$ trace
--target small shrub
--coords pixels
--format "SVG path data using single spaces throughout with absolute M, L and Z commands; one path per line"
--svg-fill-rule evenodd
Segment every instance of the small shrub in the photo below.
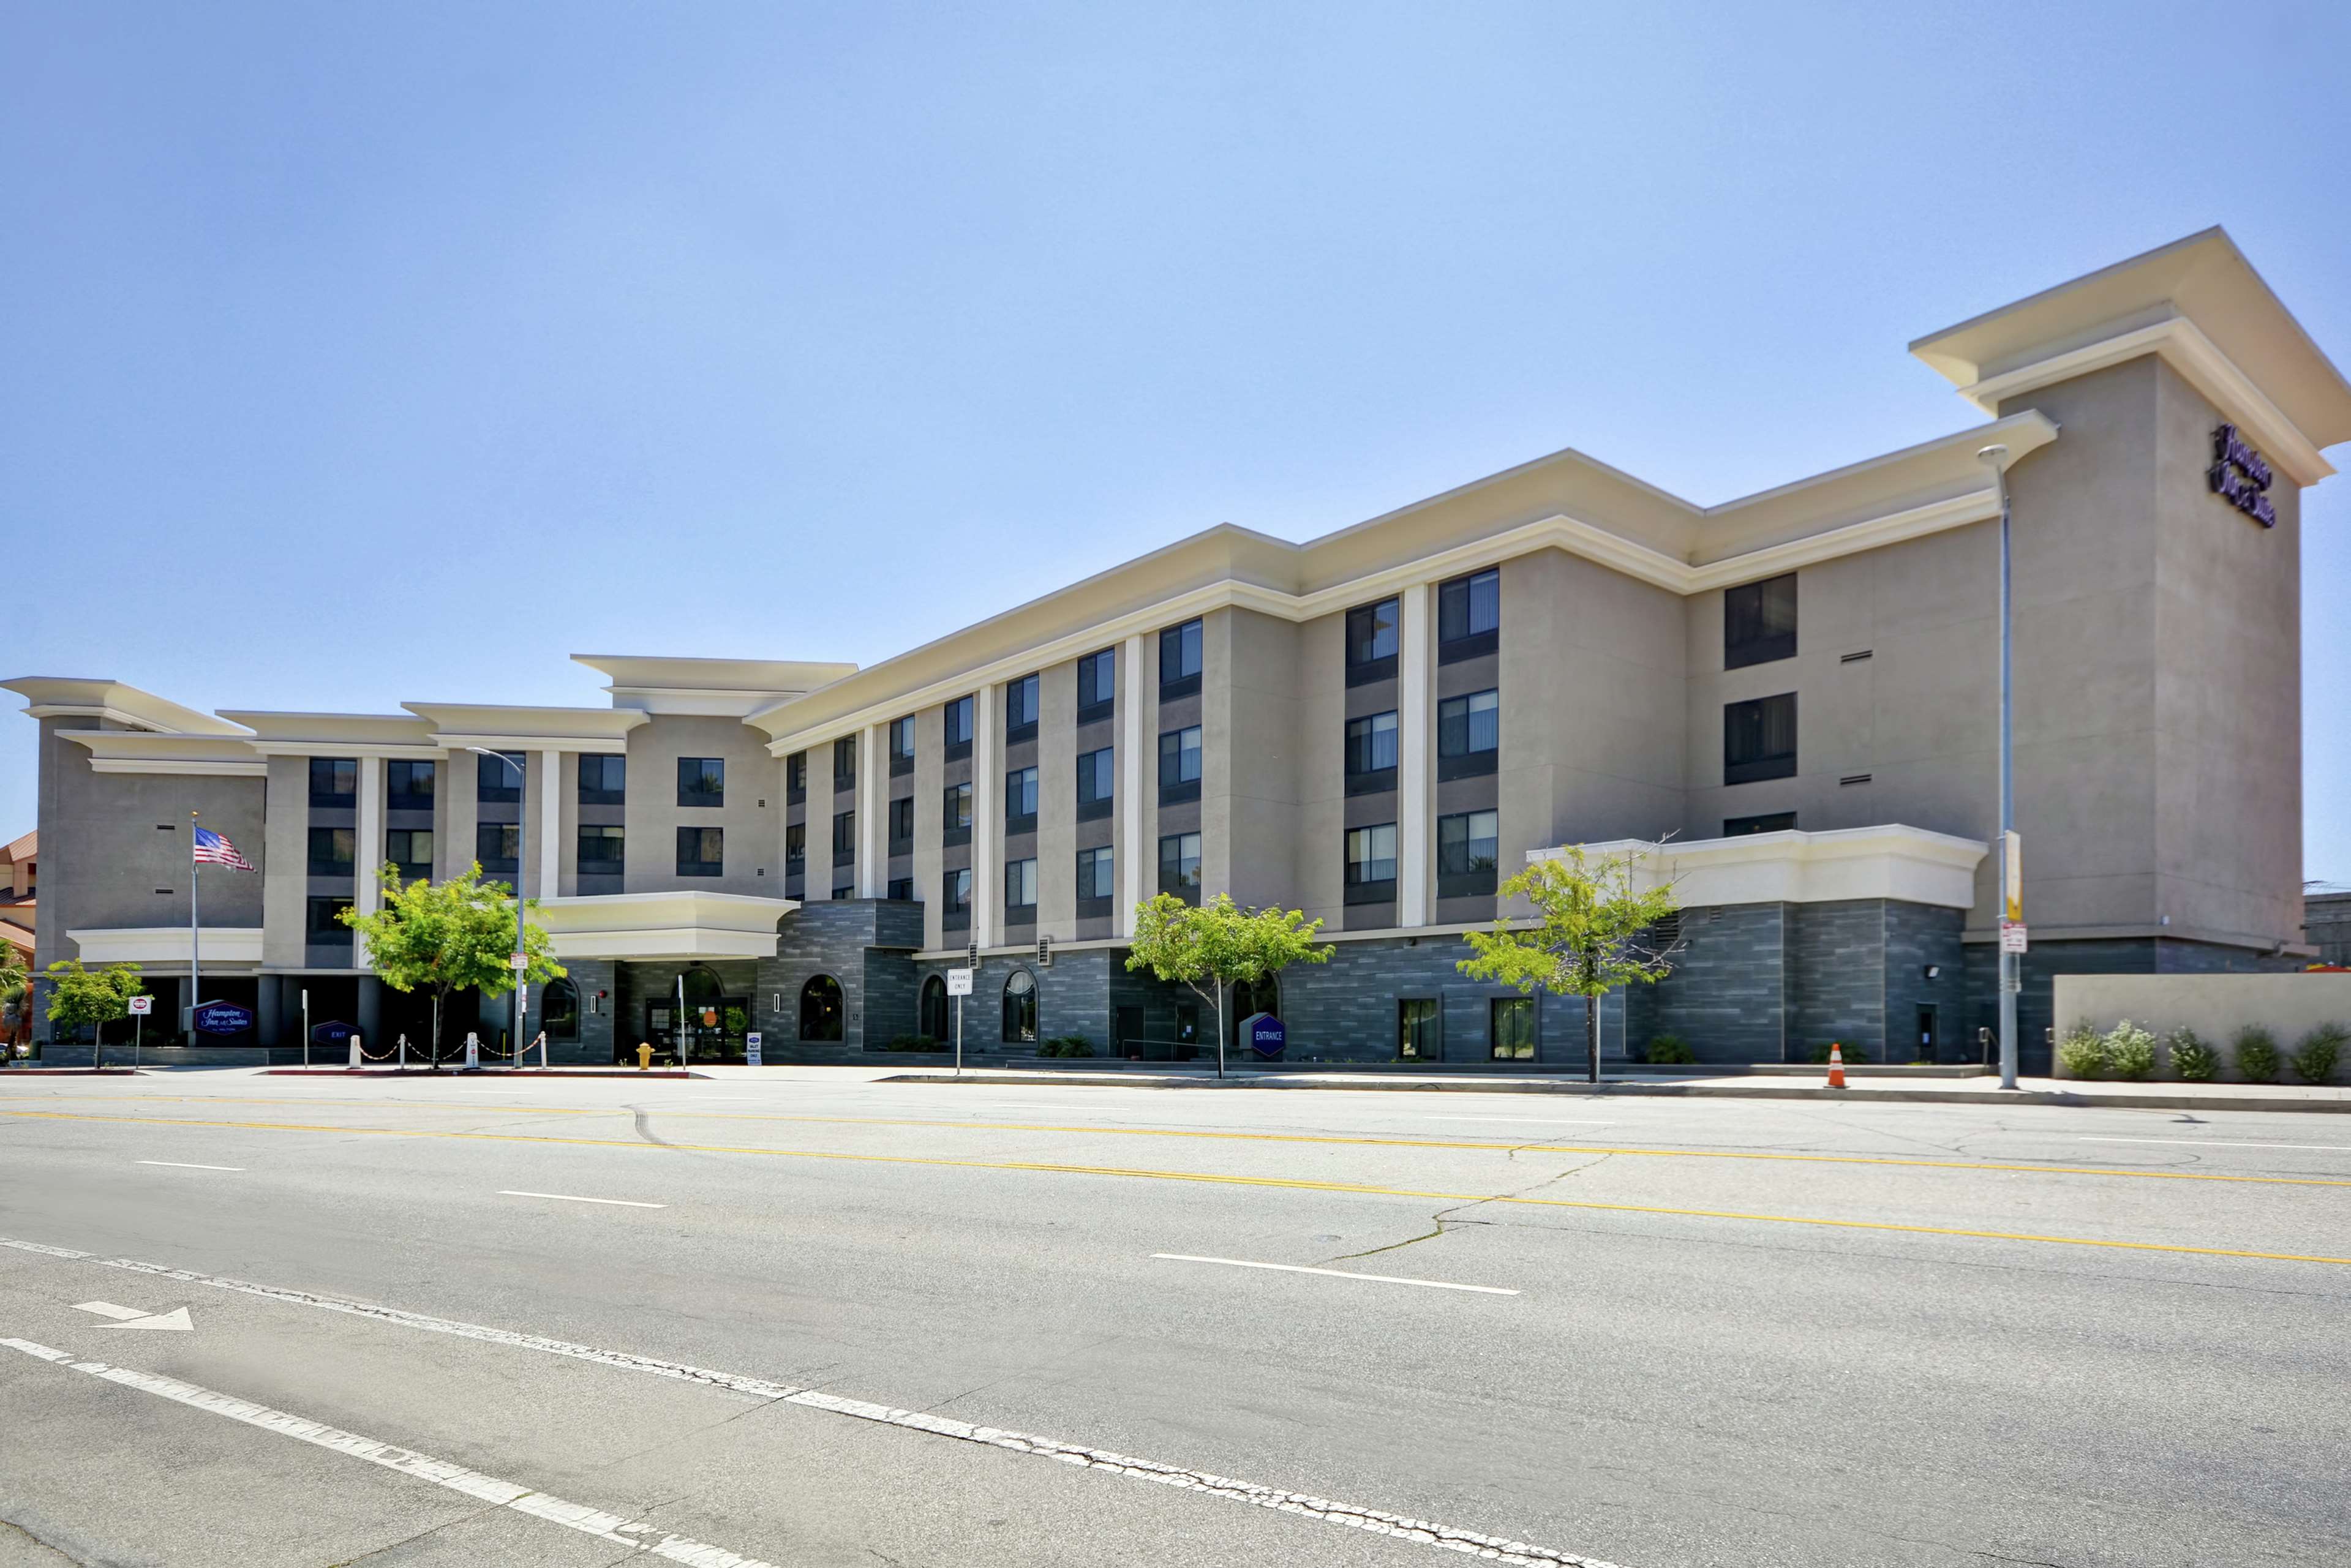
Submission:
M 1092 1043 L 1085 1037 L 1071 1035 L 1049 1039 L 1040 1042 L 1037 1053 L 1040 1058 L 1091 1058 L 1095 1054 Z
M 2276 1081 L 2281 1064 L 2280 1053 L 2273 1036 L 2265 1029 L 2256 1025 L 2239 1029 L 2232 1040 L 2238 1071 L 2249 1082 L 2273 1082 Z
M 2176 1076 L 2185 1082 L 2210 1082 L 2217 1076 L 2220 1066 L 2218 1054 L 2191 1030 L 2182 1027 L 2172 1031 L 2168 1038 L 2172 1069 Z
M 1862 1046 L 1842 1042 L 1833 1042 L 1838 1044 L 1844 1064 L 1850 1065 L 1868 1061 L 1865 1052 Z M 1830 1058 L 1831 1043 L 1825 1042 L 1812 1047 L 1808 1060 L 1814 1063 L 1827 1063 Z
M 2306 1082 L 2315 1084 L 2326 1083 L 2332 1077 L 2344 1044 L 2351 1039 L 2351 1030 L 2337 1022 L 2319 1025 L 2306 1036 L 2292 1060 L 2292 1065 L 2297 1076 Z
M 2116 1078 L 2127 1080 L 2143 1080 L 2153 1071 L 2156 1056 L 2156 1041 L 2153 1033 L 2126 1019 L 2122 1020 L 2106 1036 L 2104 1041 L 2107 1066 Z
M 1646 1060 L 1651 1065 L 1687 1064 L 1696 1061 L 1695 1056 L 1690 1047 L 1677 1036 L 1667 1033 L 1652 1037 L 1646 1048 Z
M 2085 1079 L 2096 1079 L 2104 1076 L 2108 1067 L 2107 1037 L 2086 1024 L 2076 1024 L 2065 1033 L 2058 1047 L 2058 1060 L 2068 1076 Z
M 902 1034 L 893 1038 L 887 1042 L 886 1049 L 891 1051 L 903 1052 L 929 1052 L 942 1050 L 940 1043 L 926 1035 Z

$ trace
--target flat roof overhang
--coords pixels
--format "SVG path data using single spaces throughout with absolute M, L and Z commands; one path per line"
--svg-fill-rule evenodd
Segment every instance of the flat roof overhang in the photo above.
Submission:
M 1688 841 L 1622 840 L 1581 846 L 1591 856 L 1634 855 L 1635 886 L 1648 889 L 1671 883 L 1683 907 L 1885 899 L 1964 910 L 1975 904 L 1975 871 L 1991 847 L 1984 842 L 1894 823 L 1855 829 L 1811 832 L 1795 830 Z M 1562 847 L 1527 851 L 1529 863 L 1562 857 Z
M 800 906 L 797 900 L 692 890 L 670 890 L 648 893 L 559 897 L 538 900 L 538 920 L 548 932 L 558 960 L 757 958 L 776 956 L 780 918 Z

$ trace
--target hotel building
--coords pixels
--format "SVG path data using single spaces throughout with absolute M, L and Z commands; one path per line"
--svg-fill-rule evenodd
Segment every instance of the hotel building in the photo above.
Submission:
M 768 1060 L 825 1060 L 953 1030 L 942 975 L 979 950 L 967 1047 L 987 1055 L 1078 1035 L 1099 1054 L 1161 1058 L 1212 1050 L 1213 1009 L 1123 967 L 1133 908 L 1157 892 L 1299 908 L 1322 920 L 1336 956 L 1239 1000 L 1284 1018 L 1292 1059 L 1574 1064 L 1584 1051 L 1580 1000 L 1522 998 L 1458 975 L 1462 932 L 1501 915 L 1497 883 L 1558 845 L 1646 843 L 1680 888 L 1683 952 L 1670 978 L 1609 1004 L 1608 1054 L 1668 1031 L 1715 1061 L 1802 1060 L 1834 1038 L 1879 1059 L 1976 1060 L 1994 1010 L 1998 803 L 1998 498 L 1983 447 L 2005 446 L 2014 536 L 2015 788 L 2031 941 L 2022 1008 L 2027 1071 L 2042 1068 L 2053 973 L 2253 969 L 2302 963 L 2299 499 L 2351 431 L 2351 387 L 2217 228 L 1930 334 L 1909 347 L 1987 418 L 1961 432 L 1719 506 L 1698 507 L 1570 449 L 1300 544 L 1221 525 L 873 665 L 581 654 L 610 702 L 570 708 L 416 700 L 392 715 L 198 711 L 109 679 L 13 680 L 40 727 L 38 958 L 140 962 L 169 1015 L 188 965 L 189 812 L 231 837 L 259 872 L 204 873 L 204 995 L 251 1013 L 235 1042 L 297 1045 L 299 1012 L 423 1041 L 421 1002 L 380 986 L 335 912 L 377 900 L 371 865 L 444 878 L 475 861 L 536 896 L 569 977 L 530 1003 L 559 1059 L 605 1061 L 687 1026 L 695 1055 L 734 1054 L 758 1030 Z M 500 1040 L 507 1004 L 488 1000 L 456 1021 Z

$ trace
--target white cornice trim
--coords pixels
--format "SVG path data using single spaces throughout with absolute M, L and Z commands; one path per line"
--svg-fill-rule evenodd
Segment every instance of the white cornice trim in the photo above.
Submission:
M 267 769 L 266 760 L 241 761 L 152 758 L 93 758 L 89 764 L 92 772 L 101 774 L 153 775 L 211 777 L 266 778 Z
M 453 753 L 472 747 L 504 752 L 546 751 L 566 753 L 626 754 L 627 743 L 623 737 L 562 737 L 537 735 L 463 734 L 443 732 L 435 734 L 444 752 Z M 432 756 L 437 753 L 427 749 L 414 755 Z
M 1683 907 L 1885 899 L 1965 910 L 1974 905 L 1976 868 L 1991 849 L 1983 842 L 1896 823 L 1811 833 L 1798 830 L 1691 841 L 1614 841 L 1583 846 L 1592 856 L 1635 855 L 1636 883 L 1650 887 L 1672 885 Z M 1563 848 L 1529 850 L 1528 863 L 1562 857 Z
M 2003 400 L 2151 353 L 2158 355 L 2249 434 L 2266 455 L 2301 486 L 2314 485 L 2336 472 L 2310 438 L 2191 320 L 2177 316 L 1983 379 L 1960 389 L 1961 395 L 1991 413 Z
M 302 741 L 275 740 L 249 743 L 253 750 L 264 757 L 377 758 L 397 759 L 437 759 L 445 756 L 447 748 L 438 745 L 364 743 L 328 739 Z
M 778 732 L 767 749 L 778 758 L 856 733 L 865 727 L 964 695 L 978 687 L 1000 682 L 1215 610 L 1239 607 L 1293 622 L 1311 620 L 1405 588 L 1446 579 L 1547 549 L 1556 549 L 1682 596 L 1712 591 L 1997 517 L 1997 494 L 1987 488 L 1896 511 L 1697 566 L 1584 520 L 1560 514 L 1302 595 L 1231 579 L 1222 580 L 801 729 Z M 765 713 L 746 720 L 768 728 Z
M 26 716 L 37 720 L 53 717 L 88 717 L 121 724 L 128 730 L 148 734 L 167 734 L 174 732 L 162 730 L 149 721 L 110 706 L 59 704 L 34 704 L 23 710 Z

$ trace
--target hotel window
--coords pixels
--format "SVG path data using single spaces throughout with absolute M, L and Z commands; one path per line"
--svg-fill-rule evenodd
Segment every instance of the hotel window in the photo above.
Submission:
M 832 832 L 831 837 L 832 857 L 837 869 L 841 863 L 853 858 L 856 850 L 855 834 L 855 812 L 852 810 L 835 813 L 832 819 Z
M 680 876 L 716 877 L 723 875 L 723 830 L 718 828 L 681 827 L 676 830 L 676 874 Z
M 475 858 L 486 873 L 518 874 L 520 856 L 520 827 L 515 823 L 477 823 Z
M 1345 792 L 1350 795 L 1381 792 L 1395 789 L 1398 749 L 1397 715 L 1392 711 L 1347 721 L 1345 731 Z
M 1493 1060 L 1531 1061 L 1536 1053 L 1536 1005 L 1533 997 L 1520 996 L 1490 999 L 1490 1054 Z
M 401 877 L 406 881 L 426 880 L 431 877 L 434 854 L 434 832 L 430 830 L 411 830 L 394 829 L 386 831 L 385 857 L 398 867 Z
M 625 779 L 626 758 L 622 756 L 583 754 L 578 759 L 578 804 L 617 806 L 625 804 Z
M 973 873 L 967 868 L 944 872 L 942 882 L 942 925 L 944 929 L 964 929 L 969 925 Z
M 1077 664 L 1077 723 L 1085 724 L 1111 716 L 1115 709 L 1115 651 L 1106 649 L 1081 658 Z
M 1724 593 L 1724 668 L 1734 669 L 1793 657 L 1797 652 L 1797 576 L 1793 573 L 1731 588 Z
M 387 809 L 396 810 L 429 810 L 434 809 L 437 779 L 437 763 L 431 761 L 410 761 L 393 760 L 387 764 Z
M 1732 785 L 1794 776 L 1797 772 L 1796 695 L 1792 693 L 1724 706 L 1724 784 Z
M 502 760 L 498 755 L 480 755 L 476 760 L 476 795 L 478 803 L 515 803 L 520 801 L 521 790 L 517 769 L 528 768 L 525 755 L 521 753 L 505 754 L 507 760 Z M 516 766 L 507 767 L 509 760 Z
M 1397 1037 L 1398 1055 L 1401 1060 L 1422 1061 L 1438 1060 L 1441 1051 L 1438 1000 L 1427 998 L 1399 998 Z
M 891 800 L 889 810 L 889 852 L 893 855 L 912 852 L 914 828 L 914 801 L 910 796 Z
M 1160 635 L 1160 695 L 1163 702 L 1198 693 L 1203 664 L 1203 622 L 1196 620 L 1163 630 Z
M 1077 821 L 1097 820 L 1111 815 L 1114 791 L 1114 748 L 1103 747 L 1077 758 Z
M 347 808 L 355 806 L 358 777 L 357 759 L 314 758 L 309 759 L 308 803 L 313 807 Z
M 1076 860 L 1076 894 L 1080 915 L 1108 914 L 1115 894 L 1113 850 L 1108 846 L 1078 851 Z
M 1391 902 L 1395 897 L 1396 868 L 1396 828 L 1391 823 L 1348 830 L 1345 835 L 1345 876 L 1344 901 L 1350 904 Z
M 951 846 L 969 843 L 973 813 L 973 788 L 967 783 L 946 786 L 943 793 L 943 818 L 942 846 Z
M 833 783 L 836 793 L 853 789 L 856 784 L 858 737 L 853 735 L 838 738 L 833 745 Z
M 914 898 L 914 881 L 911 877 L 889 879 L 886 896 L 891 902 L 912 902 Z
M 807 758 L 805 752 L 798 752 L 788 757 L 786 774 L 788 806 L 805 802 L 807 785 Z
M 1162 733 L 1159 738 L 1159 801 L 1164 804 L 1198 800 L 1200 792 L 1202 729 L 1196 726 Z
M 912 716 L 905 716 L 892 721 L 889 727 L 889 772 L 893 777 L 911 772 L 914 768 L 915 735 L 915 718 Z
M 310 874 L 349 876 L 354 873 L 355 831 L 350 828 L 311 827 L 308 831 L 308 869 Z
M 1498 813 L 1491 810 L 1439 817 L 1437 822 L 1438 896 L 1443 897 L 1484 896 L 1495 893 L 1498 859 Z
M 971 755 L 974 727 L 974 696 L 967 695 L 946 704 L 944 709 L 944 758 L 950 762 Z
M 1036 735 L 1040 706 L 1040 676 L 1032 674 L 1008 683 L 1005 687 L 1006 742 L 1012 744 L 1033 738 Z
M 1005 779 L 1005 827 L 1008 834 L 1030 832 L 1036 830 L 1039 797 L 1037 768 L 1031 767 L 1008 772 Z
M 786 828 L 785 841 L 786 875 L 799 876 L 804 873 L 806 830 L 805 824 L 791 824 Z
M 1033 857 L 1008 862 L 1005 866 L 1004 883 L 1004 904 L 1008 924 L 1029 924 L 1034 922 L 1038 883 L 1037 862 Z
M 1794 830 L 1797 824 L 1797 813 L 1788 812 L 1761 814 L 1724 820 L 1721 835 L 1727 838 Z
M 588 825 L 578 828 L 576 867 L 580 875 L 619 875 L 623 873 L 625 829 L 611 825 Z
M 1438 706 L 1438 779 L 1446 780 L 1496 772 L 1499 743 L 1499 691 L 1489 690 L 1441 700 Z
M 852 883 L 844 882 L 835 886 L 831 894 L 831 900 L 837 902 L 845 902 L 852 900 L 855 896 L 854 887 Z M 835 866 L 835 875 L 849 875 L 846 867 Z
M 725 790 L 725 765 L 723 758 L 680 758 L 677 761 L 677 806 L 715 808 L 723 806 Z
M 1499 642 L 1499 601 L 1498 568 L 1444 582 L 1438 588 L 1438 634 L 1440 664 L 1496 652 Z
M 331 896 L 315 896 L 308 899 L 308 915 L 306 925 L 306 944 L 314 946 L 350 946 L 353 939 L 353 929 L 341 922 L 340 915 L 353 905 L 349 898 Z
M 1351 686 L 1395 676 L 1400 620 L 1400 601 L 1389 599 L 1375 604 L 1349 611 L 1346 619 L 1346 684 Z
M 1163 837 L 1159 841 L 1159 891 L 1175 894 L 1187 903 L 1198 903 L 1200 883 L 1201 835 L 1196 831 Z

